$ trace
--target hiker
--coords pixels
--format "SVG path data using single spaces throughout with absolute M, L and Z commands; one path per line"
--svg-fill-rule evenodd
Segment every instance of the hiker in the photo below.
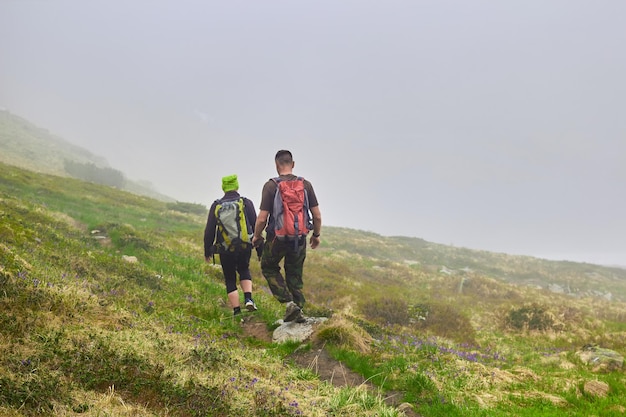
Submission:
M 252 280 L 249 266 L 252 248 L 250 236 L 253 230 L 256 220 L 256 210 L 251 200 L 241 196 L 238 191 L 239 187 L 237 175 L 230 175 L 222 178 L 222 189 L 225 193 L 222 198 L 214 201 L 209 211 L 207 222 L 204 233 L 204 249 L 205 259 L 208 264 L 216 253 L 218 253 L 224 277 L 228 299 L 233 309 L 234 316 L 241 314 L 240 300 L 236 281 L 238 272 L 241 287 L 244 293 L 245 308 L 249 311 L 256 311 L 257 307 L 252 297 Z M 233 225 L 228 226 L 228 220 L 221 219 L 221 206 L 233 207 L 237 212 L 231 217 Z M 239 229 L 234 232 L 240 234 L 233 237 L 228 235 L 232 228 Z M 242 215 L 246 219 L 241 219 Z
M 312 230 L 309 242 L 312 249 L 319 247 L 322 222 L 318 201 L 313 188 L 310 182 L 293 174 L 293 169 L 295 165 L 291 152 L 287 150 L 279 150 L 275 156 L 276 169 L 279 176 L 269 180 L 264 184 L 261 201 L 252 239 L 253 246 L 258 247 L 264 240 L 262 234 L 265 228 L 265 243 L 262 253 L 261 266 L 262 273 L 265 278 L 274 297 L 281 303 L 286 305 L 284 322 L 295 321 L 301 323 L 307 321 L 301 312 L 305 302 L 305 298 L 303 294 L 303 267 L 306 256 L 307 234 Z M 281 235 L 282 231 L 277 230 L 283 222 L 285 227 L 291 223 L 286 220 L 280 219 L 288 210 L 281 214 L 276 212 L 283 212 L 283 205 L 278 196 L 283 188 L 292 186 L 303 188 L 304 203 L 303 212 L 295 223 L 298 229 L 295 237 L 288 238 Z M 279 264 L 284 258 L 284 277 L 281 272 L 281 268 Z M 291 224 L 293 225 L 293 214 Z

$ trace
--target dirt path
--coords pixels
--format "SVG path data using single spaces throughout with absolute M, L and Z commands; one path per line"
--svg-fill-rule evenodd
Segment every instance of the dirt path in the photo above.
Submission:
M 295 352 L 287 358 L 302 368 L 306 368 L 317 374 L 320 379 L 331 383 L 335 386 L 340 387 L 348 386 L 353 388 L 364 384 L 369 389 L 376 391 L 377 387 L 367 381 L 359 374 L 350 370 L 341 363 L 330 356 L 324 346 L 316 346 L 305 352 Z M 253 317 L 247 317 L 242 324 L 243 331 L 245 336 L 252 337 L 267 342 L 272 342 L 272 335 L 264 323 L 257 320 Z M 407 417 L 419 417 L 419 415 L 409 407 L 401 407 L 402 393 L 387 392 L 386 403 L 392 406 L 402 408 Z

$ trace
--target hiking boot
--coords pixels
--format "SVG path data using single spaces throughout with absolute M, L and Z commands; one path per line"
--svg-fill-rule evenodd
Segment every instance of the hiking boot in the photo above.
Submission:
M 245 303 L 246 310 L 250 312 L 257 311 L 258 309 L 256 305 L 252 299 L 247 299 Z
M 305 323 L 307 319 L 306 318 L 302 312 L 302 310 L 301 309 L 299 313 L 294 320 L 297 323 Z
M 296 304 L 292 301 L 291 301 L 287 303 L 286 310 L 284 318 L 284 322 L 289 322 L 293 321 L 300 316 L 301 316 L 301 308 Z

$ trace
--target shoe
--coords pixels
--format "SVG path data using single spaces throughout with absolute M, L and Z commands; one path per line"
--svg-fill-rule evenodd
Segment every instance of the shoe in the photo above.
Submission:
M 301 316 L 301 308 L 296 304 L 292 301 L 291 301 L 287 303 L 286 310 L 283 322 L 289 322 L 293 321 L 300 316 Z
M 305 323 L 307 319 L 306 318 L 303 314 L 301 309 L 300 312 L 297 317 L 293 320 L 297 323 Z
M 250 312 L 257 311 L 258 309 L 256 305 L 252 299 L 248 299 L 247 301 L 246 299 L 245 305 L 246 309 Z

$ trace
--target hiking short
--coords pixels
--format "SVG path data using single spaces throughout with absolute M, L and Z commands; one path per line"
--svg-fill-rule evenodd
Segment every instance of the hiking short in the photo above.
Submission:
M 239 281 L 247 280 L 251 280 L 251 275 L 249 267 L 252 249 L 240 250 L 242 251 L 224 253 L 220 253 L 220 262 L 224 276 L 227 293 L 237 290 L 237 274 L 239 274 Z

